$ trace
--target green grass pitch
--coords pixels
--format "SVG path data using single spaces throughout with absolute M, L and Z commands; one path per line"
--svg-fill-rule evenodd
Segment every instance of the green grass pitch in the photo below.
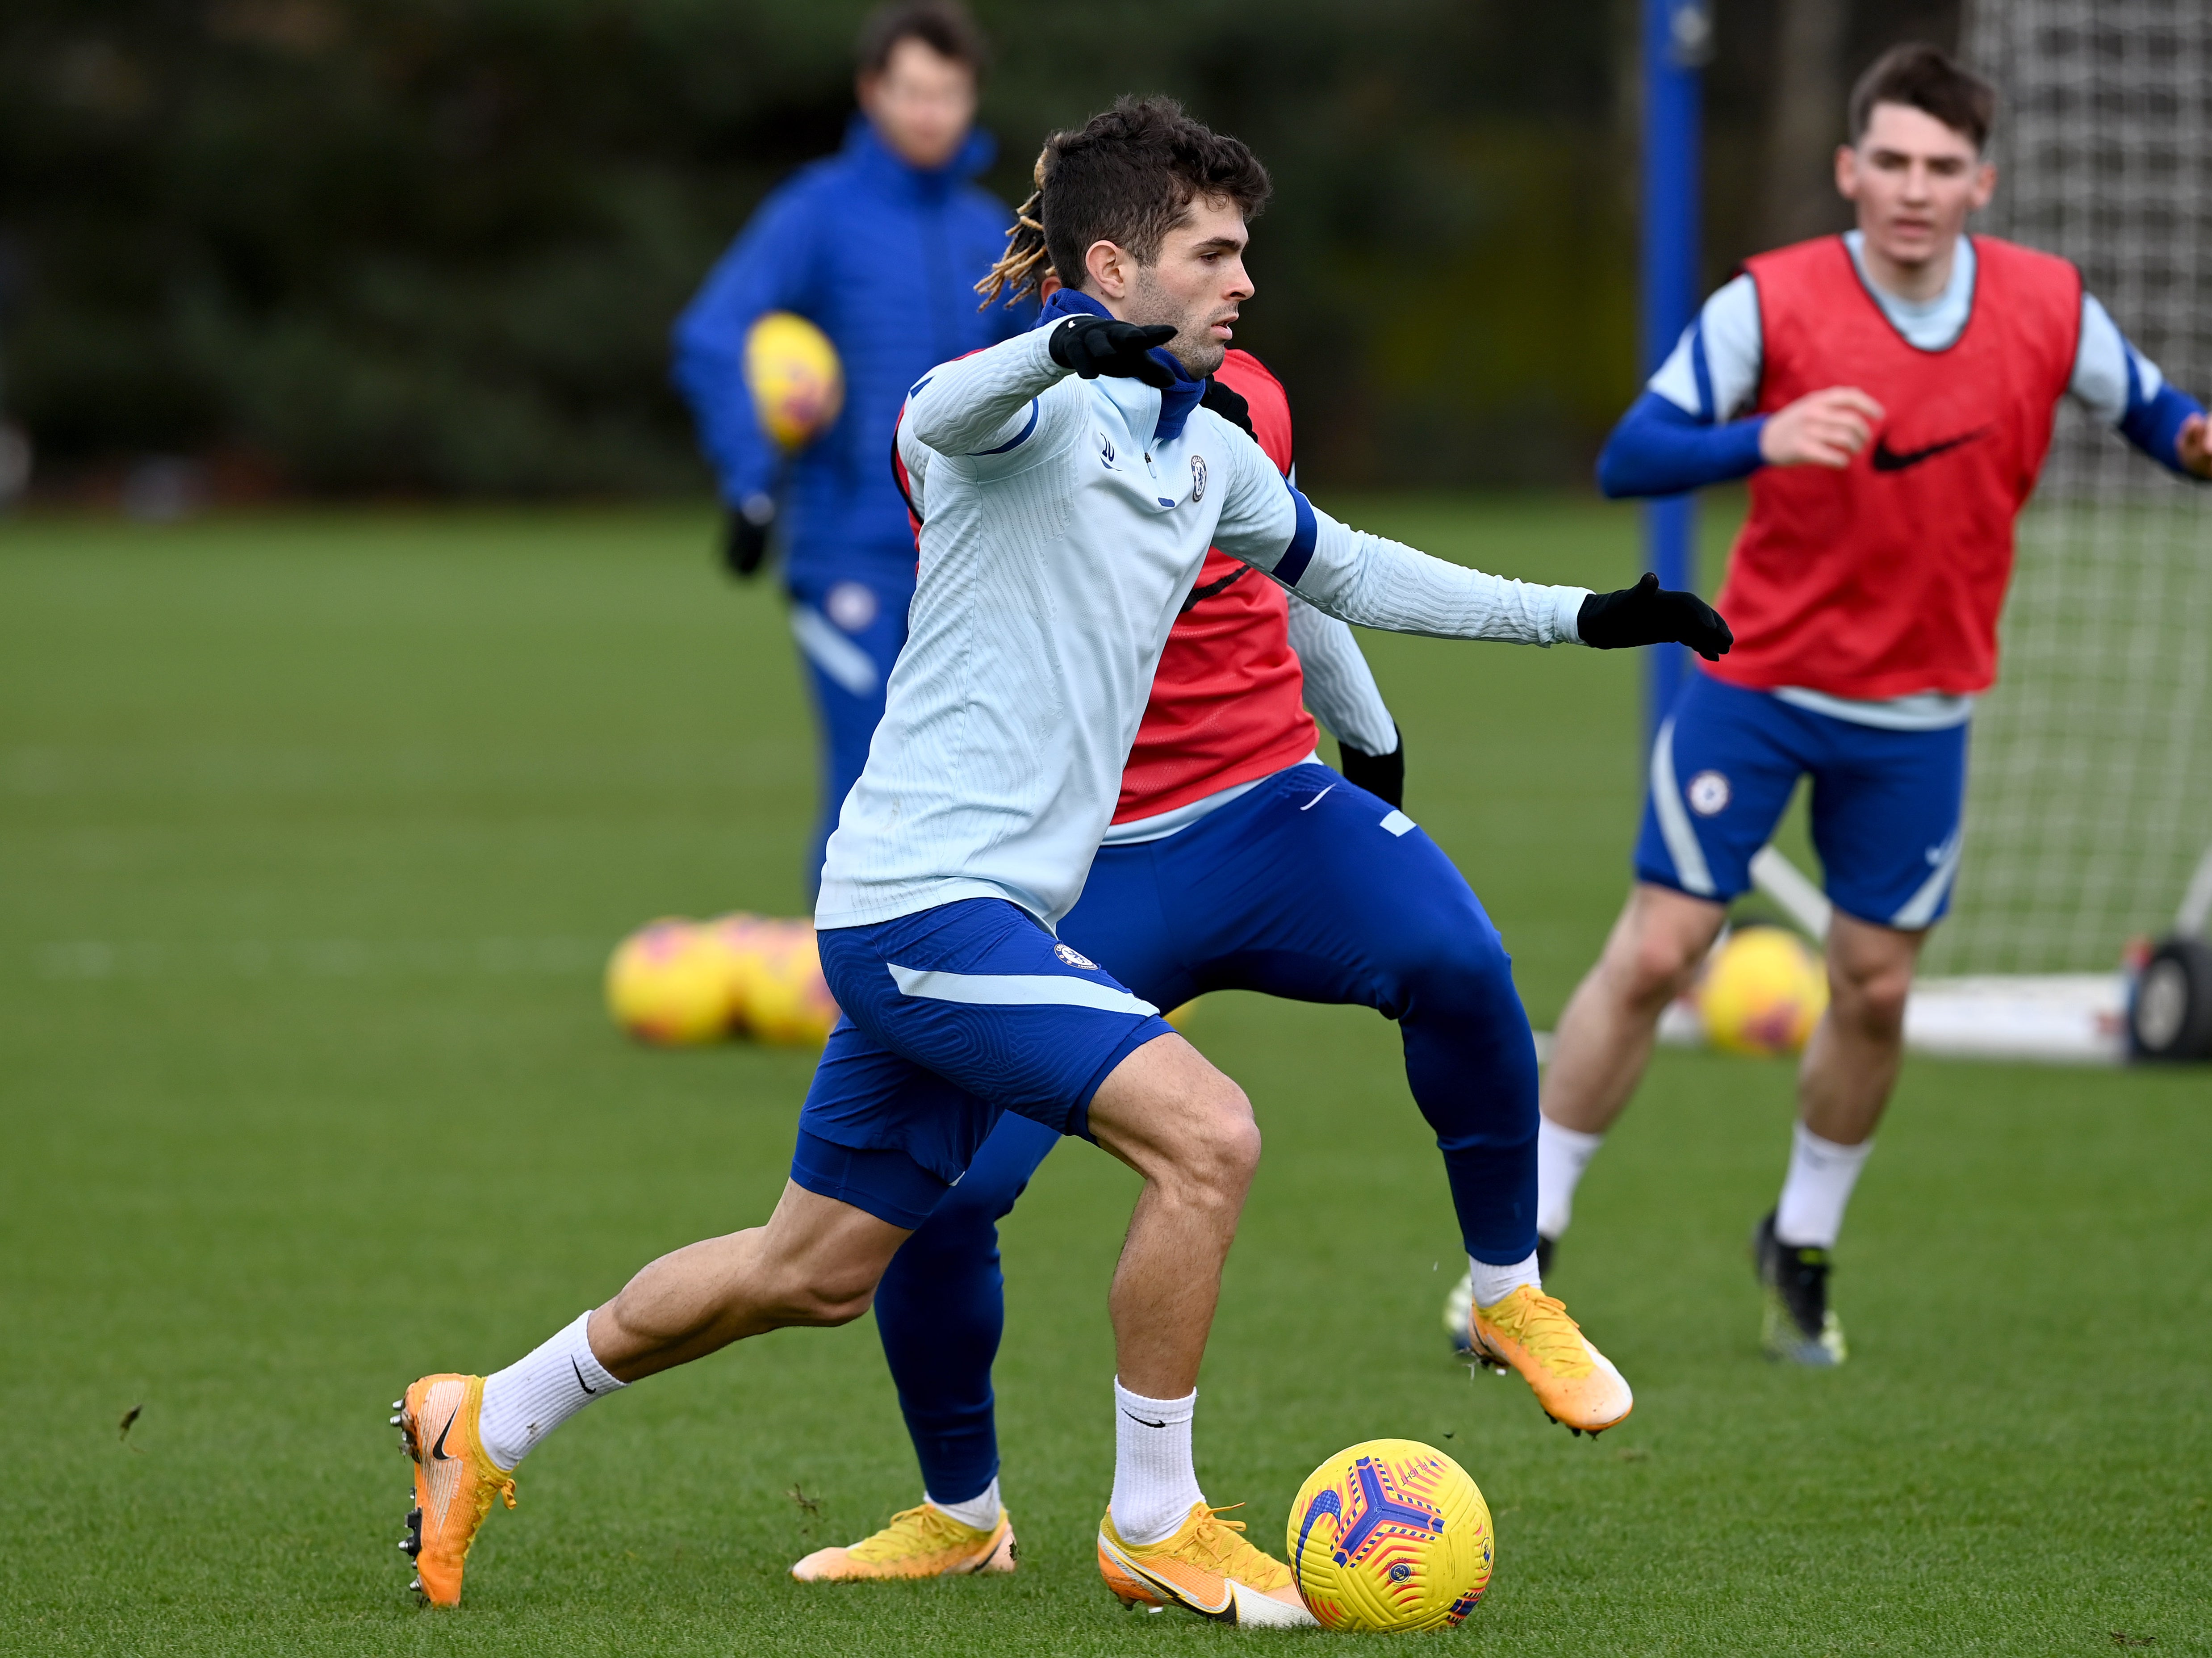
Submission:
M 1133 1181 L 1091 1147 L 1062 1147 L 1006 1230 L 1010 1329 L 999 1377 L 1007 1489 L 1025 1552 L 1010 1580 L 801 1588 L 783 1575 L 798 1553 L 865 1533 L 919 1489 L 870 1324 L 765 1338 L 587 1412 L 523 1467 L 519 1511 L 491 1519 L 456 1614 L 417 1609 L 398 1541 L 408 1482 L 386 1405 L 420 1370 L 496 1368 L 669 1247 L 759 1219 L 781 1185 L 809 1058 L 739 1048 L 666 1054 L 626 1046 L 599 1011 L 597 970 L 615 937 L 657 913 L 796 909 L 812 743 L 775 596 L 720 580 L 701 513 L 556 512 L 251 517 L 157 531 L 77 519 L 0 522 L 0 1643 L 6 1653 L 1159 1654 L 1319 1642 L 1122 1613 L 1096 1580 L 1090 1539 L 1109 1483 L 1108 1282 Z M 2212 1651 L 2212 1081 L 1912 1060 L 1839 1259 L 1853 1362 L 1831 1376 L 1765 1365 L 1742 1241 L 1778 1183 L 1790 1106 L 1787 1066 L 1668 1053 L 1591 1177 L 1553 1283 L 1637 1386 L 1635 1416 L 1594 1444 L 1550 1427 L 1521 1386 L 1455 1365 L 1437 1323 L 1455 1260 L 1445 1190 L 1398 1071 L 1394 1032 L 1371 1014 L 1215 997 L 1193 1035 L 1254 1096 L 1268 1140 L 1201 1388 L 1200 1475 L 1273 1548 L 1297 1481 L 1340 1444 L 1399 1434 L 1449 1448 L 1486 1490 L 1501 1541 L 1494 1588 L 1448 1646 L 1473 1654 L 2077 1653 Z M 1550 1022 L 1618 906 L 1639 793 L 1632 660 L 1376 637 L 1370 647 L 1408 738 L 1410 810 L 1465 866 L 1502 925 L 1537 1020 Z M 1532 577 L 1627 580 L 1633 519 L 1595 507 L 1395 501 L 1356 504 L 1354 519 Z

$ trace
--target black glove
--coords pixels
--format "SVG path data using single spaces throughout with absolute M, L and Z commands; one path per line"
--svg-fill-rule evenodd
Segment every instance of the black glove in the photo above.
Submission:
M 1208 378 L 1200 401 L 1200 406 L 1214 412 L 1237 427 L 1257 440 L 1247 399 L 1217 378 Z
M 1054 360 L 1087 380 L 1102 375 L 1135 379 L 1163 391 L 1174 384 L 1176 377 L 1169 368 L 1149 355 L 1150 351 L 1174 339 L 1176 331 L 1172 325 L 1138 325 L 1108 318 L 1079 315 L 1053 330 L 1048 349 Z
M 726 513 L 721 550 L 724 565 L 733 579 L 749 579 L 757 574 L 766 559 L 776 508 L 773 498 L 763 494 L 750 497 L 742 507 Z
M 1404 748 L 1401 734 L 1397 745 L 1389 755 L 1370 755 L 1339 738 L 1340 770 L 1346 780 L 1381 799 L 1395 809 L 1402 809 L 1404 788 Z
M 1733 647 L 1733 634 L 1722 616 L 1692 592 L 1661 589 L 1656 574 L 1647 572 L 1634 587 L 1607 593 L 1594 593 L 1583 601 L 1578 612 L 1577 630 L 1584 645 L 1607 649 L 1662 643 L 1685 644 L 1709 661 L 1716 661 Z

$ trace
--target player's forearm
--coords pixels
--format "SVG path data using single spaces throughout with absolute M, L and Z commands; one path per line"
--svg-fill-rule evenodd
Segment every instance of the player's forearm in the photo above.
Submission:
M 1523 582 L 1459 567 L 1390 540 L 1352 530 L 1316 511 L 1312 555 L 1301 569 L 1291 569 L 1295 555 L 1287 555 L 1276 570 L 1307 603 L 1344 621 L 1401 633 L 1550 646 L 1556 641 L 1580 642 L 1576 617 L 1589 589 Z
M 1654 392 L 1643 392 L 1614 429 L 1599 459 L 1597 477 L 1601 493 L 1613 499 L 1672 495 L 1747 476 L 1760 465 L 1759 440 L 1765 417 L 1717 423 L 1702 421 Z
M 1290 643 L 1303 668 L 1307 706 L 1337 739 L 1370 755 L 1388 755 L 1398 746 L 1396 726 L 1368 663 L 1347 625 L 1306 604 L 1293 604 L 1289 615 Z
M 2131 404 L 2116 427 L 2121 434 L 2148 457 L 2179 476 L 2198 482 L 2198 476 L 2185 464 L 2179 445 L 2182 428 L 2191 418 L 2204 414 L 2203 407 L 2193 398 L 2166 382 L 2150 398 Z
M 931 370 L 908 395 L 906 422 L 915 439 L 943 455 L 975 455 L 1000 451 L 1021 441 L 1036 416 L 1033 403 L 1070 372 L 1051 356 L 1048 348 L 1051 329 L 1038 329 Z

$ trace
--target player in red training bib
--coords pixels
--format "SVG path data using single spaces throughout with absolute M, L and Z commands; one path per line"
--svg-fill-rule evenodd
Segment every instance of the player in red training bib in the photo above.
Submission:
M 1631 1389 L 1555 1300 L 1543 1295 L 1534 1259 L 1536 1069 L 1532 1038 L 1498 935 L 1461 873 L 1402 810 L 1403 754 L 1396 727 L 1349 629 L 1218 550 L 1210 552 L 1162 655 L 1112 823 L 1076 907 L 1057 928 L 1062 945 L 1104 963 L 1140 998 L 1171 1008 L 1212 989 L 1243 988 L 1304 1001 L 1369 1005 L 1401 1023 L 1409 1083 L 1442 1151 L 1475 1288 L 1468 1336 L 1498 1367 L 1518 1370 L 1553 1418 L 1594 1434 L 1628 1414 Z M 1004 1318 L 996 1226 L 1060 1136 L 1008 1112 L 963 1177 L 901 1249 L 878 1286 L 873 1309 L 923 1474 L 924 1500 L 861 1542 L 809 1555 L 792 1569 L 803 1580 L 927 1576 L 1013 1569 L 1014 1536 L 1000 1495 L 991 1374 Z M 1283 471 L 1292 471 L 1291 426 L 1283 388 L 1254 357 L 1233 349 L 1206 390 L 1206 404 L 1249 430 Z M 1101 1573 L 1124 1600 L 1158 1604 L 1144 1559 L 1101 1533 Z M 1340 741 L 1343 773 L 1320 764 L 1309 701 Z M 1164 1402 L 1146 1426 L 1188 1438 L 1190 1400 Z
M 1996 182 L 1983 153 L 1994 111 L 1993 90 L 1930 46 L 1909 46 L 1884 55 L 1854 88 L 1837 183 L 1857 210 L 1857 230 L 1760 255 L 1712 297 L 1611 439 L 1599 471 L 1608 495 L 1664 495 L 1748 474 L 1752 504 L 1717 604 L 1736 634 L 1733 653 L 1693 674 L 1656 735 L 1633 891 L 1600 958 L 1568 1003 L 1543 1090 L 1539 1218 L 1545 1254 L 1567 1225 L 1576 1181 L 1643 1075 L 1661 1011 L 1693 978 L 1802 775 L 1812 779 L 1812 829 L 1834 913 L 1826 950 L 1832 1000 L 1803 1056 L 1794 1146 L 1778 1203 L 1753 1234 L 1770 1357 L 1823 1366 L 1842 1362 L 1847 1348 L 1828 1297 L 1829 1253 L 1900 1065 L 1905 1004 L 1922 942 L 1945 912 L 1957 869 L 1970 710 L 1996 677 L 1996 625 L 2013 561 L 2014 518 L 2035 484 L 2060 398 L 2069 394 L 2162 466 L 2195 478 L 2212 473 L 2203 411 L 2130 344 L 2067 261 L 1964 229 Z

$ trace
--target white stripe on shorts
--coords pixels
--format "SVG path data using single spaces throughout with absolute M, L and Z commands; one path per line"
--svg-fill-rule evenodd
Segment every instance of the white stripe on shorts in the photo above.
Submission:
M 1674 721 L 1671 717 L 1663 723 L 1652 746 L 1650 782 L 1653 804 L 1663 840 L 1685 890 L 1698 896 L 1713 897 L 1716 889 L 1701 845 L 1690 822 L 1677 785 L 1674 759 Z
M 1954 828 L 1946 845 L 1942 849 L 1933 872 L 1903 907 L 1893 914 L 1888 925 L 1899 930 L 1914 931 L 1931 926 L 1934 914 L 1958 871 L 1963 847 L 1961 830 Z
M 1159 1009 L 1126 991 L 1079 978 L 1054 975 L 973 975 L 915 969 L 886 963 L 901 993 L 910 997 L 971 1005 L 1066 1005 L 1141 1015 L 1157 1015 Z

